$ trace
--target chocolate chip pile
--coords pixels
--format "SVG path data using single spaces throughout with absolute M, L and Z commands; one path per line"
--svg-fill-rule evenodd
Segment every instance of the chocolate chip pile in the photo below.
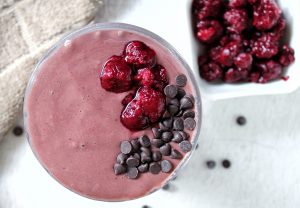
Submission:
M 114 173 L 118 175 L 126 173 L 127 177 L 130 179 L 136 179 L 142 173 L 149 172 L 153 174 L 157 174 L 161 172 L 168 173 L 173 169 L 173 164 L 168 160 L 163 158 L 164 156 L 168 156 L 173 159 L 182 159 L 183 157 L 182 153 L 176 149 L 170 143 L 172 142 L 178 145 L 181 151 L 185 153 L 191 151 L 192 145 L 189 140 L 190 136 L 185 130 L 191 131 L 195 129 L 196 126 L 194 106 L 194 99 L 192 95 L 187 95 L 183 87 L 186 85 L 187 79 L 185 75 L 181 74 L 176 77 L 176 85 L 170 84 L 164 88 L 164 93 L 166 97 L 166 109 L 158 124 L 152 128 L 153 138 L 151 139 L 146 135 L 140 136 L 142 137 L 121 141 L 120 148 L 121 153 L 119 153 L 116 159 L 116 163 L 114 165 Z

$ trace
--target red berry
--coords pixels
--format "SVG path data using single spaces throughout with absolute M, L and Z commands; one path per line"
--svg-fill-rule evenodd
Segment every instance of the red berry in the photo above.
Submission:
M 226 12 L 225 12 L 224 16 L 225 24 L 228 25 L 227 30 L 231 32 L 233 32 L 239 34 L 244 30 L 246 29 L 248 21 L 248 17 L 247 12 L 245 9 L 231 9 Z
M 200 74 L 201 77 L 210 82 L 215 81 L 221 78 L 222 78 L 222 70 L 220 66 L 217 63 L 211 62 L 210 63 L 199 66 Z
M 286 25 L 286 21 L 282 18 L 280 18 L 277 23 L 274 27 L 270 33 L 274 39 L 275 40 L 279 41 L 283 36 L 285 31 Z
M 279 43 L 270 33 L 262 33 L 259 37 L 255 37 L 254 40 L 251 40 L 251 46 L 253 55 L 254 55 L 258 58 L 270 58 L 274 56 L 278 53 L 278 49 Z
M 229 3 L 229 7 L 234 8 L 238 8 L 246 6 L 247 2 L 247 0 L 230 0 Z
M 235 56 L 234 62 L 237 67 L 243 69 L 250 69 L 253 61 L 252 55 L 249 53 L 240 53 L 236 58 Z
M 134 81 L 140 86 L 152 86 L 152 85 L 154 82 L 155 77 L 152 70 L 150 69 L 152 68 L 143 68 L 138 70 L 136 75 L 134 77 Z
M 206 20 L 202 21 L 198 21 L 200 22 L 197 24 L 197 36 L 198 40 L 204 43 L 208 43 L 212 42 L 221 36 L 223 32 L 223 28 L 220 23 L 216 20 Z
M 202 55 L 198 56 L 198 65 L 201 66 L 205 64 L 209 61 L 209 56 L 205 54 L 206 55 Z
M 240 81 L 245 79 L 246 78 L 247 78 L 249 71 L 246 69 L 242 69 L 236 68 L 238 69 L 232 68 L 231 68 L 225 73 L 224 80 L 226 82 L 227 82 L 231 83 Z
M 270 60 L 262 62 L 256 64 L 256 69 L 257 69 L 261 72 L 261 76 L 258 81 L 260 83 L 265 83 L 270 81 L 281 77 L 282 71 L 282 66 L 277 62 L 273 60 Z
M 194 14 L 199 20 L 208 19 L 206 18 L 216 17 L 220 15 L 220 11 L 222 7 L 223 3 L 222 0 L 194 0 L 193 5 Z
M 100 77 L 101 84 L 104 89 L 108 91 L 111 91 L 117 93 L 123 92 L 127 91 L 131 89 L 132 79 L 132 71 L 130 67 L 127 64 L 122 57 L 118 56 L 112 56 L 104 65 L 101 72 Z
M 153 87 L 158 90 L 160 91 L 164 91 L 163 90 L 166 85 L 168 85 L 169 81 L 167 71 L 164 66 L 160 65 L 156 65 L 156 66 L 152 68 L 152 71 L 154 75 L 154 82 Z
M 135 95 L 132 93 L 130 93 L 124 97 L 122 101 L 122 105 L 125 106 L 129 105 L 127 104 L 129 103 L 133 100 Z
M 254 5 L 253 10 L 253 26 L 254 26 L 259 30 L 266 30 L 270 29 L 276 24 L 279 19 L 281 15 L 281 9 L 280 9 L 275 1 L 276 0 L 259 0 L 261 1 L 257 4 L 259 5 Z
M 258 0 L 248 0 L 248 3 L 252 5 L 255 5 L 253 4 L 257 3 Z
M 282 50 L 280 54 L 279 61 L 281 65 L 285 67 L 289 65 L 295 61 L 294 53 L 294 49 L 293 49 L 286 44 L 284 46 L 283 44 Z
M 142 42 L 140 41 L 132 41 L 127 44 L 124 51 L 125 61 L 130 64 L 137 68 L 148 67 L 146 66 L 152 67 L 155 63 L 156 59 L 156 55 L 155 51 Z
M 258 81 L 260 77 L 260 72 L 254 71 L 255 72 L 251 72 L 249 76 L 249 81 L 252 82 L 258 82 Z

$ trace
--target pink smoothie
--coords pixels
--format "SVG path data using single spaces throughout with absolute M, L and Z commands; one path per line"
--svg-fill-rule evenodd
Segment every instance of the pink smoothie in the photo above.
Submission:
M 105 91 L 100 85 L 99 72 L 103 64 L 111 55 L 119 55 L 127 42 L 134 40 L 141 40 L 157 52 L 157 62 L 165 66 L 172 84 L 175 76 L 180 73 L 186 73 L 181 63 L 173 57 L 167 49 L 151 38 L 136 33 L 119 30 L 104 30 L 87 32 L 67 41 L 59 47 L 41 64 L 26 98 L 25 107 L 27 111 L 27 125 L 31 146 L 40 161 L 53 177 L 66 187 L 80 194 L 90 198 L 108 201 L 117 201 L 137 198 L 145 195 L 160 187 L 168 178 L 170 174 L 162 173 L 155 175 L 149 173 L 141 174 L 138 179 L 130 180 L 124 175 L 116 176 L 113 171 L 113 165 L 120 150 L 119 146 L 121 141 L 147 133 L 152 138 L 151 130 L 132 132 L 123 126 L 120 121 L 120 114 L 123 108 L 121 101 L 127 93 L 118 94 Z M 184 88 L 189 94 L 194 94 L 194 90 L 188 77 L 189 85 Z M 171 160 L 176 168 L 180 160 Z M 174 148 L 179 149 L 178 144 Z M 191 137 L 195 133 L 191 132 Z

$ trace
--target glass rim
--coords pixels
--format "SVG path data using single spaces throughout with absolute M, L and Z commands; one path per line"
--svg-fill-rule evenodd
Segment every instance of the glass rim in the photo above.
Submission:
M 187 63 L 182 57 L 178 51 L 169 43 L 165 40 L 156 34 L 148 30 L 141 27 L 129 24 L 123 23 L 99 23 L 88 25 L 77 30 L 73 31 L 69 33 L 64 36 L 58 41 L 40 58 L 33 71 L 30 78 L 25 91 L 23 111 L 24 127 L 26 138 L 28 142 L 30 147 L 36 158 L 49 175 L 53 178 L 60 184 L 72 192 L 90 199 L 98 201 L 111 202 L 119 202 L 132 200 L 144 197 L 155 192 L 174 179 L 180 170 L 187 164 L 195 150 L 199 139 L 201 130 L 202 122 L 202 103 L 200 90 L 193 72 Z M 63 183 L 58 179 L 48 170 L 46 165 L 42 161 L 39 157 L 31 143 L 31 139 L 29 135 L 28 123 L 27 106 L 27 100 L 36 77 L 39 71 L 40 67 L 44 62 L 45 60 L 65 43 L 65 41 L 73 39 L 81 35 L 97 31 L 102 31 L 104 30 L 124 30 L 142 35 L 155 40 L 166 49 L 180 62 L 192 83 L 192 88 L 195 94 L 196 94 L 195 98 L 196 118 L 197 120 L 196 131 L 193 135 L 193 139 L 191 140 L 192 148 L 190 152 L 186 153 L 184 157 L 177 166 L 171 173 L 162 183 L 158 188 L 156 188 L 142 196 L 136 198 L 130 199 L 111 200 L 95 198 L 91 197 L 72 189 Z

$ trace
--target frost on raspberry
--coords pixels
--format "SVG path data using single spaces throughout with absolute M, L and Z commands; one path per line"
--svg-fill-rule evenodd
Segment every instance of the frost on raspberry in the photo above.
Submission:
M 279 60 L 279 61 L 282 66 L 286 67 L 288 66 L 295 61 L 294 53 L 294 49 L 290 47 L 286 44 L 285 45 L 284 44 L 280 53 Z
M 241 34 L 247 27 L 248 22 L 248 18 L 247 11 L 244 9 L 231 9 L 227 11 L 226 11 L 223 17 L 225 21 L 225 25 L 227 25 L 227 30 L 234 33 Z
M 200 76 L 204 79 L 210 82 L 218 80 L 223 77 L 222 76 L 223 72 L 221 68 L 217 63 L 212 62 L 199 66 Z
M 218 17 L 220 14 L 221 9 L 223 5 L 223 0 L 194 0 L 192 6 L 193 12 L 197 19 L 202 20 L 209 18 L 216 17 Z
M 257 63 L 256 64 L 256 70 L 258 70 L 261 72 L 261 76 L 258 80 L 259 83 L 265 83 L 270 81 L 276 79 L 280 78 L 282 73 L 282 67 L 277 61 L 271 60 L 267 60 L 269 61 L 264 61 Z
M 259 35 L 261 36 L 256 37 L 252 40 L 251 41 L 251 46 L 253 55 L 254 55 L 258 58 L 271 58 L 277 54 L 278 52 L 279 43 L 277 39 L 272 36 L 272 34 L 268 33 L 263 33 Z
M 221 36 L 223 32 L 223 28 L 220 23 L 216 20 L 205 20 L 203 21 L 199 21 L 197 25 L 197 36 L 198 40 L 204 43 L 210 43 L 216 40 Z
M 244 80 L 248 77 L 249 72 L 248 69 L 232 68 L 231 68 L 227 70 L 224 77 L 224 81 L 230 83 L 238 82 Z

